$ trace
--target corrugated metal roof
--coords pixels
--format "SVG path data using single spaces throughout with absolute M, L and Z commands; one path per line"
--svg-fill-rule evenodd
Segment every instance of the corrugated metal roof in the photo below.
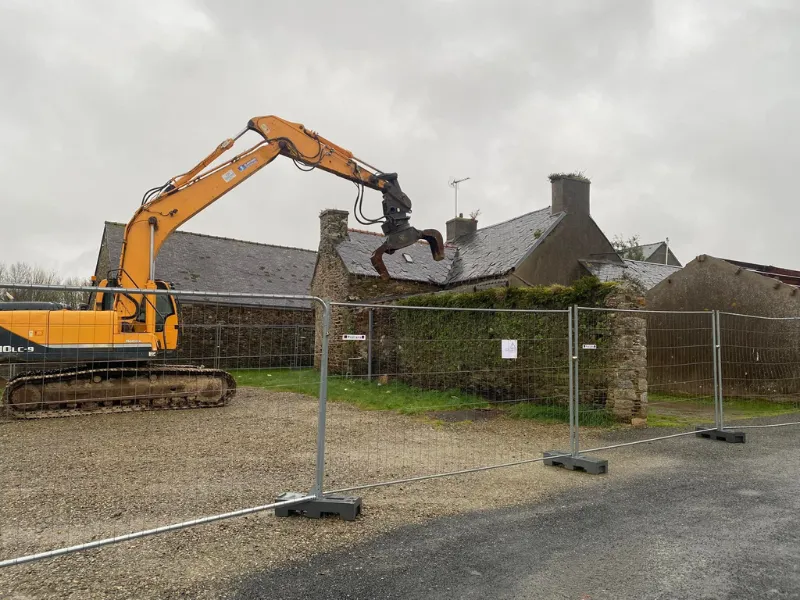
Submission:
M 177 290 L 271 294 L 309 295 L 316 258 L 316 251 L 257 243 L 176 230 L 164 243 L 157 257 L 155 272 L 157 278 L 174 283 Z M 111 269 L 115 269 L 119 263 L 125 225 L 119 223 L 105 222 L 105 238 L 108 246 Z M 270 306 L 311 307 L 311 303 L 295 300 L 259 299 L 222 299 L 212 298 L 213 302 Z
M 723 258 L 724 261 L 762 275 L 776 279 L 782 282 L 796 287 L 800 285 L 800 271 L 790 269 L 752 263 Z
M 649 290 L 673 273 L 681 269 L 683 267 L 625 259 L 623 264 L 606 261 L 600 261 L 584 259 L 580 261 L 589 271 L 601 281 L 605 282 L 629 279 L 641 285 L 645 290 Z

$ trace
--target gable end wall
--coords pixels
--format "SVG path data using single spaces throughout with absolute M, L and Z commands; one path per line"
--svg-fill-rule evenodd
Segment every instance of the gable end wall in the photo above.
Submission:
M 548 236 L 541 241 L 533 253 L 524 259 L 514 272 L 524 282 L 533 285 L 542 285 L 557 284 L 568 285 L 586 274 L 578 259 L 594 257 L 622 262 L 616 254 L 611 244 L 591 217 L 567 214 Z

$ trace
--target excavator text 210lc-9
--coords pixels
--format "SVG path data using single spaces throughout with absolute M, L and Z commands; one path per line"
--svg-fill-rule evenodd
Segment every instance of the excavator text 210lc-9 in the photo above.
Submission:
M 180 316 L 175 297 L 167 292 L 148 293 L 135 290 L 171 290 L 169 283 L 155 279 L 154 265 L 157 254 L 170 233 L 281 155 L 292 159 L 302 171 L 317 168 L 354 182 L 358 190 L 354 210 L 360 223 L 381 223 L 386 241 L 373 253 L 372 262 L 381 278 L 389 278 L 382 256 L 425 239 L 436 261 L 444 258 L 444 244 L 440 233 L 433 229 L 420 231 L 410 225 L 411 202 L 399 185 L 396 174 L 381 172 L 343 148 L 296 123 L 271 116 L 253 118 L 238 135 L 223 142 L 194 168 L 147 192 L 125 230 L 119 267 L 97 283 L 87 310 L 67 310 L 45 305 L 0 302 L 0 358 L 3 362 L 72 365 L 62 368 L 22 372 L 10 378 L 3 392 L 2 403 L 12 416 L 30 418 L 88 413 L 225 405 L 236 391 L 236 381 L 225 371 L 189 365 L 171 365 L 162 359 L 175 353 L 178 343 Z M 255 145 L 214 168 L 210 165 L 248 131 L 257 132 L 261 137 Z M 383 217 L 368 220 L 362 212 L 364 187 L 382 192 Z

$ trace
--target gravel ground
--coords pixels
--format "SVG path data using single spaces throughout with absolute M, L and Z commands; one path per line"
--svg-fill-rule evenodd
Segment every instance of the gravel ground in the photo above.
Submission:
M 242 388 L 230 406 L 220 409 L 121 414 L 0 423 L 0 555 L 3 559 L 269 502 L 281 491 L 307 491 L 313 479 L 317 412 L 315 399 L 300 395 Z M 399 527 L 467 511 L 525 503 L 573 488 L 591 488 L 598 479 L 533 464 L 363 491 L 364 513 L 358 521 L 279 519 L 266 512 L 30 564 L 0 569 L 0 597 L 14 599 L 51 598 L 219 598 L 237 582 L 256 572 L 305 559 L 320 552 L 346 549 Z M 453 422 L 356 409 L 348 405 L 333 404 L 329 406 L 327 490 L 368 483 L 538 457 L 544 449 L 564 448 L 568 442 L 566 425 L 544 425 L 501 418 Z M 612 476 L 625 477 L 651 467 L 653 462 L 630 460 Z M 585 443 L 596 442 L 585 432 Z
M 747 429 L 747 444 L 729 444 L 684 437 L 607 452 L 612 474 L 627 469 L 631 460 L 645 460 L 653 467 L 637 474 L 594 478 L 591 493 L 565 492 L 512 509 L 502 508 L 438 519 L 429 523 L 401 528 L 343 553 L 320 554 L 305 563 L 267 570 L 244 581 L 232 597 L 237 600 L 318 598 L 359 600 L 424 598 L 428 599 L 565 600 L 709 600 L 800 599 L 800 483 L 798 479 L 800 428 Z M 635 438 L 639 432 L 628 431 L 622 436 Z M 562 472 L 562 476 L 574 478 L 576 474 Z

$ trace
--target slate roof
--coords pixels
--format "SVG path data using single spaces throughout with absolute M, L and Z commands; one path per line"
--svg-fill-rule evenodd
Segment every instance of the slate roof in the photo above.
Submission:
M 624 279 L 629 279 L 641 285 L 645 290 L 649 290 L 673 273 L 683 268 L 676 266 L 625 259 L 623 264 L 608 261 L 583 259 L 579 261 L 589 272 L 603 282 L 614 281 L 620 281 Z
M 564 213 L 552 214 L 550 207 L 525 214 L 507 221 L 479 229 L 474 233 L 463 236 L 445 246 L 445 259 L 437 262 L 431 259 L 429 246 L 424 241 L 403 249 L 392 255 L 384 255 L 384 261 L 392 279 L 435 283 L 440 285 L 451 284 L 505 275 L 536 248 L 563 217 Z M 371 254 L 383 241 L 383 235 L 351 229 L 348 233 L 350 239 L 339 243 L 336 248 L 349 272 L 356 275 L 378 276 L 370 261 Z M 409 255 L 413 262 L 409 262 L 403 257 L 404 253 Z
M 649 259 L 665 242 L 658 242 L 654 243 L 641 245 L 628 249 L 625 253 L 626 256 L 635 250 L 641 249 L 643 257 L 645 261 Z
M 176 230 L 164 243 L 156 259 L 156 278 L 174 283 L 177 290 L 300 295 L 309 295 L 316 258 L 316 251 L 257 243 Z M 104 235 L 109 251 L 110 268 L 116 268 L 119 262 L 125 225 L 106 221 Z M 311 307 L 311 303 L 306 301 L 271 299 L 228 299 L 211 297 L 210 301 L 231 304 L 296 307 Z
M 457 283 L 505 274 L 515 267 L 541 243 L 564 216 L 564 212 L 552 214 L 550 206 L 547 208 L 521 215 L 510 220 L 482 228 L 473 233 L 457 239 L 458 253 L 446 283 Z M 538 230 L 540 234 L 538 238 L 534 235 Z
M 445 258 L 441 261 L 433 261 L 428 243 L 422 241 L 397 251 L 392 255 L 384 254 L 384 262 L 390 275 L 393 279 L 444 284 L 452 265 L 456 250 L 450 245 L 445 246 Z M 384 241 L 384 236 L 379 234 L 349 229 L 348 239 L 341 242 L 335 247 L 349 273 L 376 277 L 377 273 L 370 260 L 372 254 Z M 404 255 L 410 256 L 411 262 L 406 259 Z

